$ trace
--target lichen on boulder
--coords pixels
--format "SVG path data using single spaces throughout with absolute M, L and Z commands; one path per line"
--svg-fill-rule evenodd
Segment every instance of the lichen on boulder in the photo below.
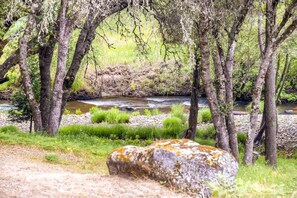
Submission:
M 234 184 L 238 169 L 238 164 L 231 154 L 220 149 L 209 146 L 201 145 L 195 142 L 185 139 L 179 139 L 175 140 L 163 140 L 157 141 L 151 145 L 146 147 L 127 146 L 116 149 L 110 154 L 107 164 L 111 175 L 119 174 L 120 175 L 130 175 L 138 177 L 148 177 L 160 181 L 164 181 L 177 188 L 186 191 L 196 193 L 204 197 L 208 197 L 211 193 L 211 187 L 215 188 L 221 186 L 228 187 Z

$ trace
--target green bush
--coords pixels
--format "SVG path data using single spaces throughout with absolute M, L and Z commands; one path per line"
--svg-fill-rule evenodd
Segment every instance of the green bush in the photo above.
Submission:
M 107 111 L 106 118 L 106 122 L 112 124 L 116 124 L 117 122 L 118 116 L 120 113 L 119 109 L 115 108 L 111 108 L 111 109 Z
M 246 140 L 247 136 L 245 133 L 239 132 L 237 135 L 238 143 L 244 145 L 245 145 Z
M 176 105 L 172 105 L 171 109 L 171 113 L 172 117 L 175 117 L 180 119 L 183 125 L 186 121 L 186 118 L 184 114 L 184 107 L 180 104 L 174 104 Z
M 213 125 L 206 128 L 200 129 L 197 130 L 196 137 L 199 139 L 204 139 L 202 140 L 208 139 L 215 140 L 216 138 L 216 131 L 214 126 Z
M 153 109 L 151 112 L 151 113 L 153 116 L 158 115 L 160 115 L 162 113 L 158 110 L 160 109 Z
M 79 108 L 75 110 L 75 114 L 77 115 L 81 115 L 82 113 L 82 112 Z
M 209 108 L 203 108 L 199 110 L 198 113 L 198 123 L 204 123 L 211 122 L 212 120 L 212 116 L 211 112 Z
M 211 139 L 196 139 L 196 143 L 197 142 L 202 145 L 206 145 L 213 146 L 215 145 L 215 140 Z
M 128 123 L 130 119 L 130 115 L 126 113 L 121 113 L 117 116 L 116 120 L 117 122 L 115 123 Z
M 106 120 L 107 112 L 104 110 L 99 110 L 101 111 L 97 111 L 92 114 L 91 119 L 92 123 L 100 123 L 105 121 Z
M 71 111 L 65 108 L 64 113 L 66 115 L 72 114 L 71 113 Z
M 135 111 L 134 113 L 133 111 L 131 115 L 134 116 L 140 116 L 140 112 L 139 111 Z
M 92 115 L 93 114 L 99 111 L 99 108 L 96 106 L 92 107 L 89 109 L 89 111 Z
M 110 124 L 124 123 L 128 123 L 130 119 L 130 115 L 126 113 L 122 112 L 120 112 L 117 108 L 113 108 L 109 110 L 94 110 L 92 115 L 91 118 L 92 123 L 97 123 L 106 122 Z
M 0 127 L 0 132 L 7 133 L 19 133 L 19 129 L 15 126 L 9 125 L 11 126 L 8 126 Z
M 165 119 L 163 123 L 164 128 L 180 128 L 182 127 L 182 123 L 181 119 L 180 119 L 176 117 L 172 117 Z
M 147 116 L 152 116 L 152 113 L 149 109 L 145 109 L 144 111 L 144 115 Z

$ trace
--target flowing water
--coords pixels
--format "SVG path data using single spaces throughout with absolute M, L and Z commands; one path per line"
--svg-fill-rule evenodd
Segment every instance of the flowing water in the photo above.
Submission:
M 74 113 L 76 109 L 80 109 L 84 113 L 88 112 L 91 107 L 97 106 L 102 109 L 108 109 L 113 107 L 117 107 L 121 110 L 128 111 L 138 111 L 142 112 L 146 109 L 158 109 L 162 112 L 166 113 L 170 111 L 170 107 L 174 104 L 180 104 L 184 105 L 187 110 L 190 106 L 190 97 L 186 96 L 169 96 L 167 97 L 163 96 L 161 97 L 134 98 L 127 97 L 107 98 L 103 98 L 92 100 L 86 100 L 67 102 L 66 109 L 70 110 L 70 112 Z M 278 106 L 279 113 L 282 113 L 287 110 L 290 110 L 297 107 L 297 103 L 287 103 Z M 235 111 L 245 111 L 245 109 L 248 104 L 247 102 L 237 101 L 234 107 Z M 7 101 L 0 101 L 0 111 L 8 110 L 14 107 L 9 105 Z M 200 108 L 204 107 L 208 107 L 206 98 L 200 98 L 199 103 Z

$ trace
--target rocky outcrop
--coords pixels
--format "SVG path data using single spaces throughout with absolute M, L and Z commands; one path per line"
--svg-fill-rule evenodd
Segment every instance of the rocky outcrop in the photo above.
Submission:
M 94 92 L 103 97 L 131 96 L 136 97 L 154 96 L 163 95 L 189 95 L 191 90 L 191 75 L 185 72 L 177 71 L 176 67 L 167 65 L 151 66 L 139 68 L 133 68 L 121 65 L 116 66 L 112 66 L 99 70 L 95 73 L 89 73 L 87 76 L 87 80 L 88 86 L 93 88 Z
M 215 187 L 222 186 L 227 187 L 233 185 L 238 171 L 238 164 L 231 154 L 223 150 L 208 146 L 200 145 L 198 143 L 185 139 L 180 139 L 178 140 L 164 140 L 158 141 L 151 145 L 146 147 L 125 146 L 117 149 L 112 153 L 110 155 L 107 164 L 111 175 L 117 174 L 132 175 L 138 177 L 149 177 L 158 181 L 166 182 L 175 187 L 182 190 L 195 193 L 201 196 L 206 197 L 210 196 L 211 192 L 211 187 Z

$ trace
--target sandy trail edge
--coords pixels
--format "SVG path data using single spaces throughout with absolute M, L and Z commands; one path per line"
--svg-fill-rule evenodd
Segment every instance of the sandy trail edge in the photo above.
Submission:
M 113 197 L 127 198 L 132 197 L 162 197 L 178 198 L 189 197 L 185 194 L 181 193 L 177 193 L 153 181 L 119 177 L 115 176 L 104 176 L 97 174 L 83 174 L 67 170 L 57 165 L 42 162 L 32 158 L 35 155 L 44 155 L 48 152 L 42 150 L 31 148 L 17 146 L 5 145 L 0 145 L 0 197 L 28 197 L 32 198 L 37 197 L 39 198 L 44 197 Z

